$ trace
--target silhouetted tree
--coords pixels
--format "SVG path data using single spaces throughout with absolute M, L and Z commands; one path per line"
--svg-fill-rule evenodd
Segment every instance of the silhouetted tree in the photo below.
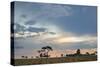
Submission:
M 82 54 L 80 52 L 80 49 L 77 49 L 76 54 L 78 55 Z
M 48 55 L 49 51 L 52 51 L 53 50 L 52 47 L 48 46 L 44 46 L 46 47 L 42 47 L 40 51 L 39 49 L 38 52 L 41 58 L 42 57 L 50 57 L 50 55 Z
M 52 47 L 48 46 L 43 47 L 41 48 L 45 51 L 44 55 L 45 57 L 49 57 L 48 53 L 50 53 L 48 52 L 53 50 Z
M 86 55 L 90 55 L 89 52 L 86 52 Z
M 39 56 L 39 57 L 43 57 L 43 53 L 46 52 L 42 49 L 40 50 L 38 50 Z
M 24 58 L 26 57 L 22 56 L 20 57 Z
M 90 55 L 97 55 L 97 51 L 95 51 L 95 52 Z
M 61 54 L 61 57 L 63 57 L 63 54 Z

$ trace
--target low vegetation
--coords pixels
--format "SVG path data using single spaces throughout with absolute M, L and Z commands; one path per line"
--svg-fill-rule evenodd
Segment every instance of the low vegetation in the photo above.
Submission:
M 51 58 L 49 54 L 47 54 L 51 51 L 53 51 L 52 47 L 48 46 L 44 46 L 46 47 L 42 47 L 41 50 L 36 51 L 39 53 L 39 56 L 36 56 L 34 59 L 33 56 L 30 58 L 27 57 L 29 56 L 21 56 L 22 59 L 17 59 L 13 60 L 15 61 L 14 65 L 26 65 L 39 64 L 45 64 L 58 63 L 72 62 L 76 62 L 89 61 L 96 61 L 97 59 L 97 52 L 95 52 L 91 54 L 90 55 L 87 51 L 86 54 L 81 54 L 81 50 L 79 49 L 77 49 L 75 54 L 66 54 L 66 55 L 65 57 L 62 53 L 61 56 L 62 57 L 57 57 Z
M 15 59 L 15 64 L 13 65 L 26 65 L 39 64 L 45 64 L 58 63 L 72 62 L 76 62 L 89 61 L 96 61 L 97 60 L 97 56 L 95 55 L 87 55 L 83 56 L 74 56 L 62 57 L 48 58 L 42 58 L 28 59 Z

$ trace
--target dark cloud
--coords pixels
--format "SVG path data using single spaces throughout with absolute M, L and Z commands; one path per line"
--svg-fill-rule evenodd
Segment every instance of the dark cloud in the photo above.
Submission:
M 27 25 L 32 25 L 36 24 L 36 21 L 32 20 L 28 21 L 24 24 Z
M 26 19 L 24 18 L 27 18 L 27 15 L 23 14 L 19 17 Z
M 15 29 L 14 27 L 14 32 L 17 33 L 23 31 L 23 32 L 27 31 L 32 32 L 43 32 L 47 29 L 46 28 L 42 28 L 32 27 L 27 28 L 23 25 L 21 25 L 17 23 L 14 24 Z M 55 33 L 51 32 L 49 33 L 53 34 Z M 28 24 L 33 25 L 31 23 Z
M 47 32 L 50 34 L 55 35 L 57 33 L 53 32 Z
M 29 27 L 27 30 L 31 32 L 43 32 L 47 29 L 43 28 L 39 28 L 33 27 Z

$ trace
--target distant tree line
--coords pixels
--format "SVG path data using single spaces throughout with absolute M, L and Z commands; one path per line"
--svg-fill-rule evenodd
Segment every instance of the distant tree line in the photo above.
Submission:
M 39 53 L 39 56 L 34 57 L 36 58 L 46 58 L 50 57 L 49 52 L 54 50 L 51 48 L 53 47 L 48 46 L 44 46 L 46 47 L 42 47 L 40 50 L 36 51 Z M 97 51 L 94 52 L 90 54 L 89 52 L 84 53 L 86 54 L 81 54 L 81 50 L 79 48 L 78 50 L 77 48 L 76 53 L 72 54 L 67 54 L 64 56 L 64 54 L 61 54 L 61 57 L 67 57 L 70 56 L 68 57 L 73 56 L 92 56 L 97 55 Z M 28 59 L 28 56 L 21 56 L 22 59 Z M 33 56 L 31 56 L 31 59 L 33 59 Z
M 88 56 L 97 55 L 97 51 L 94 52 L 90 54 L 89 52 L 84 53 L 86 54 L 81 54 L 81 50 L 79 49 L 77 49 L 75 54 L 66 54 L 66 56 Z

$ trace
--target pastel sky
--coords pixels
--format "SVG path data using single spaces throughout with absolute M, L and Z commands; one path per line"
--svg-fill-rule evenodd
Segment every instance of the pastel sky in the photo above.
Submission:
M 15 40 L 15 46 L 16 54 L 20 54 L 19 51 L 24 51 L 24 49 L 26 53 L 31 52 L 35 50 L 41 49 L 41 47 L 49 45 L 50 47 L 51 45 L 53 49 L 58 50 L 75 49 L 93 49 L 97 48 L 97 10 L 96 6 L 86 6 L 74 5 L 56 4 L 51 4 L 35 3 L 19 2 L 15 2 L 15 15 L 14 20 Z M 22 33 L 20 32 L 24 32 L 24 37 L 18 33 Z M 29 37 L 26 37 L 27 36 Z

